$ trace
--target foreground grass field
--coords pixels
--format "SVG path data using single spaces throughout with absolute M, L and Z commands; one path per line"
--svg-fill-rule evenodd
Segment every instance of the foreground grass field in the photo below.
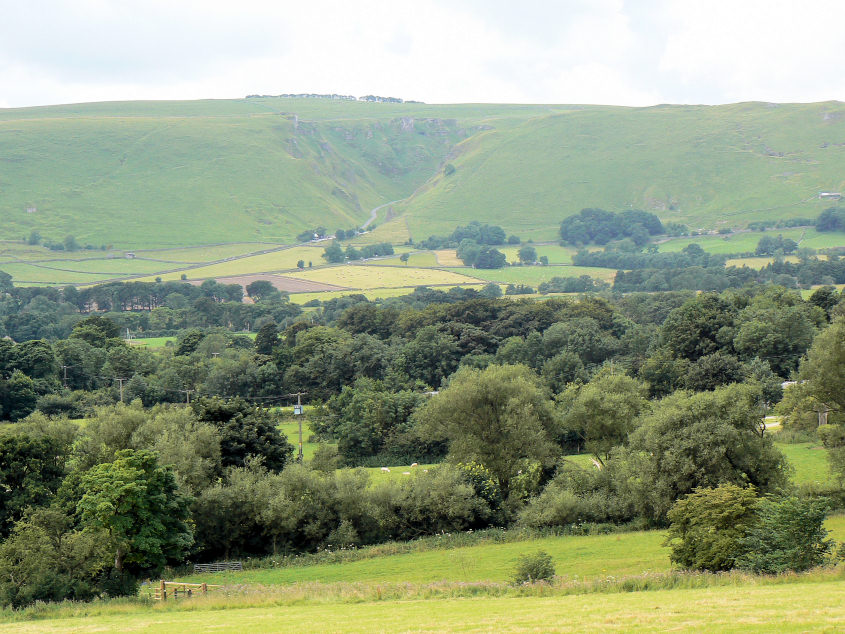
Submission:
M 735 585 L 633 592 L 616 591 L 574 595 L 554 588 L 530 590 L 522 593 L 504 588 L 480 588 L 473 598 L 473 587 L 458 589 L 456 597 L 442 596 L 436 588 L 351 587 L 331 588 L 306 585 L 278 595 L 265 598 L 253 595 L 200 598 L 151 606 L 134 604 L 79 607 L 78 616 L 6 624 L 2 631 L 22 633 L 129 631 L 134 632 L 184 632 L 188 631 L 251 632 L 305 631 L 312 632 L 485 632 L 659 631 L 682 630 L 748 632 L 771 631 L 841 631 L 845 624 L 845 583 L 840 576 L 796 578 L 767 583 L 737 578 Z M 403 588 L 410 597 L 402 598 Z

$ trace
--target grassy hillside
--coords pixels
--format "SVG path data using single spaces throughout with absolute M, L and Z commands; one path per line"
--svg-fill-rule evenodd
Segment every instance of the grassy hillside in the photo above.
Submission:
M 817 199 L 818 191 L 843 189 L 845 178 L 841 168 L 845 155 L 845 105 L 838 103 L 783 105 L 748 103 L 725 106 L 664 106 L 637 109 L 592 107 L 535 117 L 509 130 L 491 129 L 473 137 L 457 146 L 453 175 L 441 176 L 404 206 L 411 231 L 415 236 L 448 229 L 456 218 L 466 218 L 469 211 L 523 235 L 541 239 L 563 217 L 591 205 L 613 210 L 641 208 L 656 212 L 662 219 L 685 222 L 693 227 L 742 226 L 753 220 L 815 215 L 828 204 Z
M 0 110 L 0 214 L 4 220 L 2 239 L 19 239 L 34 229 L 53 242 L 72 234 L 83 244 L 139 248 L 256 241 L 291 243 L 298 232 L 321 223 L 331 230 L 365 223 L 372 208 L 390 201 L 405 200 L 380 210 L 374 239 L 419 239 L 477 218 L 497 223 L 525 238 L 553 238 L 559 219 L 588 205 L 617 210 L 635 206 L 655 211 L 665 220 L 680 220 L 694 227 L 743 226 L 750 220 L 815 215 L 827 205 L 816 198 L 819 191 L 845 189 L 845 105 L 837 103 L 770 105 L 619 107 L 384 104 L 301 99 L 256 98 L 181 102 L 117 102 Z M 457 169 L 447 177 L 441 168 L 447 161 Z

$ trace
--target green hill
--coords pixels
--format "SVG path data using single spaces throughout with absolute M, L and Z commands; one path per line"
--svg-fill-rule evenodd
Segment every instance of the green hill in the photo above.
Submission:
M 109 244 L 129 248 L 262 240 L 289 244 L 302 230 L 321 224 L 331 229 L 363 224 L 375 206 L 404 198 L 403 202 L 380 211 L 381 233 L 398 240 L 409 233 L 417 240 L 478 218 L 525 237 L 552 238 L 561 218 L 590 205 L 615 210 L 633 207 L 655 211 L 663 220 L 678 220 L 694 227 L 745 226 L 748 221 L 817 215 L 828 203 L 818 200 L 818 192 L 845 189 L 845 104 L 740 104 L 724 106 L 613 107 L 387 104 L 306 99 L 252 98 L 185 102 L 121 102 L 0 110 L 0 217 L 4 218 L 2 239 L 19 239 L 37 229 L 47 240 L 58 241 L 72 233 L 81 244 Z M 448 177 L 442 167 L 448 162 L 456 168 Z

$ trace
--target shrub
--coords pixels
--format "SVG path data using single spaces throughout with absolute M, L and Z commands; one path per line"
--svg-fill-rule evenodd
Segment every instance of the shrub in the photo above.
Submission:
M 550 581 L 554 578 L 555 572 L 554 564 L 550 555 L 544 551 L 539 551 L 532 554 L 523 554 L 519 556 L 515 570 L 513 582 L 518 585 L 540 581 Z
M 761 500 L 757 507 L 758 521 L 750 527 L 742 543 L 745 553 L 737 562 L 737 566 L 758 573 L 775 574 L 790 571 L 800 572 L 823 564 L 835 543 L 826 539 L 828 532 L 823 526 L 830 506 L 827 498 L 801 498 L 790 496 L 786 497 L 771 497 Z
M 673 548 L 670 557 L 671 561 L 687 569 L 700 570 L 715 572 L 729 570 L 735 566 L 737 559 L 744 554 L 743 540 L 749 527 L 755 520 L 754 510 L 757 502 L 755 490 L 751 487 L 744 488 L 729 483 L 715 488 L 699 488 L 693 493 L 675 503 L 667 514 L 671 524 L 664 544 Z

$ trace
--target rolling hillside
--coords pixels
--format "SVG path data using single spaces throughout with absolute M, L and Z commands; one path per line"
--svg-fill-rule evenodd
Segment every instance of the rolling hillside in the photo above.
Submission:
M 388 104 L 302 99 L 252 98 L 185 102 L 121 102 L 0 110 L 0 215 L 3 219 L 2 240 L 19 239 L 37 229 L 46 240 L 59 241 L 71 233 L 82 244 L 137 248 L 257 241 L 291 243 L 302 230 L 321 224 L 331 229 L 365 223 L 372 208 L 390 201 L 404 201 L 380 210 L 376 235 L 396 241 L 448 232 L 457 224 L 480 218 L 526 238 L 551 239 L 561 218 L 590 205 L 615 210 L 633 207 L 655 211 L 663 220 L 677 220 L 695 227 L 745 226 L 749 221 L 816 215 L 829 203 L 818 200 L 818 191 L 845 189 L 845 104 L 739 104 L 724 106 L 611 107 Z M 447 176 L 442 167 L 449 162 L 456 170 Z

